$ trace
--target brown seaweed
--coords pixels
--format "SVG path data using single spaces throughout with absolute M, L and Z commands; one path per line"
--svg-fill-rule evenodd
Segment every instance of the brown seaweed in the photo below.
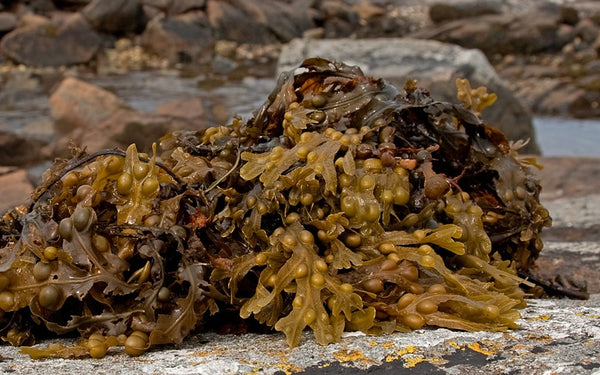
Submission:
M 359 68 L 317 58 L 306 60 L 298 70 L 282 75 L 275 90 L 247 124 L 237 118 L 229 125 L 168 134 L 160 140 L 160 153 L 154 147 L 151 155 L 139 153 L 133 144 L 124 152 L 111 150 L 90 155 L 81 153 L 49 170 L 31 208 L 20 207 L 6 214 L 1 222 L 0 275 L 0 315 L 3 339 L 14 345 L 30 344 L 41 328 L 59 334 L 77 330 L 84 338 L 74 347 L 23 348 L 31 357 L 102 357 L 111 346 L 124 345 L 127 353 L 138 356 L 154 344 L 179 343 L 192 332 L 233 312 L 284 333 L 290 346 L 298 345 L 303 330 L 309 327 L 321 345 L 339 341 L 344 330 L 358 330 L 374 334 L 416 330 L 428 325 L 463 330 L 503 330 L 517 327 L 518 309 L 525 305 L 523 286 L 533 285 L 517 275 L 529 271 L 542 248 L 541 229 L 552 224 L 547 210 L 539 204 L 540 185 L 529 171 L 531 161 L 519 160 L 517 146 L 479 118 L 480 112 L 496 99 L 483 88 L 473 90 L 467 81 L 457 80 L 459 104 L 437 101 L 410 79 L 401 91 L 383 81 L 365 76 Z

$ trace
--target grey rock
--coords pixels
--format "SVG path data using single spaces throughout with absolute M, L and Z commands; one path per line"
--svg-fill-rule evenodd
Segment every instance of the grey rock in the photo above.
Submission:
M 141 32 L 144 28 L 147 21 L 140 1 L 136 0 L 92 0 L 81 12 L 91 25 L 97 30 L 109 33 L 114 33 L 121 34 L 129 32 Z
M 176 1 L 172 1 L 168 9 L 168 15 L 174 15 L 181 14 L 187 12 L 191 10 L 203 10 L 206 5 L 206 0 L 178 0 Z
M 177 17 L 156 17 L 150 21 L 140 39 L 141 45 L 154 53 L 166 58 L 172 63 L 206 62 L 211 57 L 214 42 L 208 22 L 203 12 L 196 12 L 192 14 L 188 13 Z
M 0 165 L 7 166 L 23 166 L 38 162 L 42 159 L 40 148 L 46 143 L 9 130 L 0 129 Z M 27 150 L 27 152 L 23 152 L 23 150 Z
M 534 12 L 523 14 L 515 14 L 507 13 L 488 15 L 470 18 L 468 22 L 459 19 L 442 24 L 437 27 L 425 29 L 412 34 L 413 38 L 432 39 L 444 42 L 453 43 L 468 48 L 476 48 L 481 50 L 488 56 L 494 56 L 498 54 L 531 54 L 545 52 L 558 52 L 568 42 L 559 37 L 559 31 L 558 12 L 547 10 L 538 10 Z
M 584 43 L 593 43 L 599 35 L 599 28 L 592 20 L 588 18 L 583 18 L 575 27 L 575 31 L 576 35 L 580 37 Z
M 131 358 L 121 352 L 101 359 L 66 360 L 62 359 L 35 361 L 20 353 L 18 347 L 0 346 L 0 354 L 4 359 L 2 369 L 18 369 L 19 374 L 28 375 L 43 373 L 66 374 L 75 372 L 92 374 L 100 368 L 107 373 L 124 375 L 144 373 L 179 374 L 296 373 L 301 372 L 331 374 L 383 373 L 410 374 L 468 374 L 483 375 L 509 373 L 526 373 L 530 374 L 559 373 L 596 374 L 600 363 L 600 295 L 596 294 L 587 301 L 559 300 L 530 300 L 519 323 L 522 328 L 505 332 L 460 332 L 443 329 L 424 329 L 408 333 L 398 333 L 380 336 L 367 336 L 361 333 L 346 333 L 340 343 L 323 346 L 316 343 L 311 333 L 305 332 L 301 345 L 295 348 L 288 347 L 282 334 L 265 334 L 219 335 L 212 333 L 204 333 L 188 339 L 180 346 L 168 346 L 156 349 L 138 358 Z M 55 339 L 41 344 L 42 348 L 52 341 L 72 346 L 74 339 Z
M 83 17 L 79 13 L 63 16 L 36 26 L 18 28 L 3 37 L 0 43 L 0 52 L 16 62 L 34 66 L 56 66 L 78 64 L 90 61 L 96 53 L 100 45 L 100 38 L 90 27 Z
M 253 1 L 237 0 L 232 0 L 232 5 L 237 8 L 242 10 L 256 21 L 265 26 L 267 30 L 277 38 L 280 42 L 287 42 L 293 39 L 301 36 L 304 31 L 312 28 L 315 26 L 309 11 L 311 3 L 305 0 L 288 3 L 274 0 Z
M 36 13 L 47 14 L 51 12 L 56 11 L 56 8 L 52 0 L 34 0 L 30 2 L 29 1 L 28 8 L 31 10 Z
M 443 2 L 438 2 L 431 5 L 429 9 L 429 16 L 434 23 L 439 23 L 454 20 L 467 18 L 490 14 L 501 14 L 503 2 L 499 0 L 459 0 L 461 1 Z
M 7 12 L 0 12 L 0 34 L 3 33 L 8 32 L 16 28 L 17 24 L 17 20 L 15 15 L 11 13 Z
M 324 33 L 326 38 L 350 37 L 359 27 L 360 19 L 358 14 L 355 10 L 341 2 L 333 0 L 326 0 L 320 3 L 319 11 L 321 12 L 321 19 L 319 20 L 323 25 Z
M 396 39 L 387 39 L 356 40 L 347 39 L 329 40 L 294 40 L 283 48 L 279 59 L 278 72 L 292 69 L 300 64 L 304 59 L 315 56 L 342 61 L 348 64 L 357 65 L 370 75 L 383 78 L 401 88 L 408 77 L 418 80 L 419 85 L 430 90 L 432 96 L 441 100 L 456 102 L 455 80 L 459 77 L 468 78 L 473 87 L 484 86 L 499 96 L 496 103 L 483 111 L 483 117 L 486 122 L 501 129 L 510 140 L 531 139 L 530 143 L 522 152 L 539 153 L 530 115 L 498 76 L 481 51 L 433 41 L 400 38 Z
M 173 2 L 173 0 L 141 0 L 142 4 L 158 8 L 164 11 L 166 11 Z
M 248 13 L 248 9 L 243 9 L 230 2 L 213 0 L 208 0 L 207 5 L 207 9 L 208 19 L 214 35 L 216 39 L 235 41 L 239 43 L 262 44 L 267 44 L 276 42 L 277 38 L 269 29 L 267 25 L 257 20 Z

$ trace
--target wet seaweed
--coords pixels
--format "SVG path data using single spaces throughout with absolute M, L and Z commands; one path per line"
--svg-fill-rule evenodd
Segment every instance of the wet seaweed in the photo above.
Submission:
M 236 117 L 231 124 L 195 131 L 179 131 L 164 136 L 149 155 L 138 152 L 134 144 L 126 150 L 85 155 L 81 149 L 73 159 L 61 161 L 48 171 L 31 207 L 18 207 L 6 214 L 0 224 L 0 315 L 3 339 L 14 345 L 30 345 L 41 328 L 59 334 L 76 331 L 84 338 L 75 346 L 22 347 L 31 357 L 103 357 L 110 347 L 123 346 L 129 355 L 140 355 L 155 344 L 180 343 L 188 335 L 204 328 L 204 321 L 233 313 L 284 333 L 290 346 L 299 345 L 302 331 L 309 327 L 320 345 L 340 341 L 343 331 L 357 330 L 372 334 L 406 332 L 430 326 L 472 331 L 514 329 L 530 282 L 517 275 L 530 272 L 543 246 L 539 233 L 552 222 L 547 210 L 539 202 L 540 185 L 529 170 L 535 161 L 518 158 L 518 144 L 511 144 L 501 132 L 482 121 L 479 113 L 496 99 L 483 88 L 472 89 L 467 81 L 457 80 L 459 104 L 437 101 L 410 79 L 402 90 L 363 74 L 359 68 L 321 59 L 308 59 L 295 71 L 282 75 L 275 90 L 247 123 Z

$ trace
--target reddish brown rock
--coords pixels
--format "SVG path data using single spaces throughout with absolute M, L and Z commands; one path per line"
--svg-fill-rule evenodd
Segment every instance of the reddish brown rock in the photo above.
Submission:
M 55 122 L 55 127 L 59 133 L 65 134 L 69 133 L 78 128 L 93 128 L 109 118 L 115 112 L 119 109 L 125 107 L 125 104 L 113 94 L 103 89 L 75 78 L 69 77 L 64 79 L 53 94 L 51 95 L 49 100 L 51 115 Z
M 536 109 L 542 113 L 558 116 L 570 116 L 574 115 L 573 110 L 575 109 L 573 106 L 585 100 L 586 92 L 582 89 L 570 84 L 562 84 L 547 92 L 540 99 Z
M 537 157 L 537 161 L 544 167 L 542 170 L 532 169 L 536 176 L 540 180 L 543 188 L 542 195 L 545 200 L 550 200 L 569 197 L 583 197 L 589 195 L 598 194 L 598 186 L 600 186 L 600 159 L 589 157 Z
M 18 170 L 10 172 L 4 174 L 0 174 L 0 200 L 0 215 L 13 208 L 20 205 L 28 204 L 30 195 L 34 188 L 28 180 L 26 170 Z
M 202 119 L 207 115 L 204 109 L 204 105 L 201 99 L 196 97 L 192 97 L 190 98 L 175 100 L 164 104 L 158 107 L 156 111 L 157 114 L 188 119 L 193 121 L 194 120 Z
M 0 43 L 0 52 L 16 62 L 34 66 L 58 66 L 85 63 L 92 59 L 100 46 L 100 38 L 90 27 L 81 14 L 75 13 L 63 17 L 59 17 L 47 23 L 36 26 L 17 28 L 5 36 Z
M 117 147 L 124 149 L 131 143 L 135 143 L 140 151 L 146 152 L 150 152 L 152 144 L 158 141 L 161 137 L 170 132 L 182 129 L 191 129 L 195 127 L 193 123 L 182 118 L 177 118 L 152 114 L 140 113 L 132 109 L 122 108 L 115 112 L 110 117 L 100 124 L 94 127 L 86 129 L 78 129 L 72 134 L 72 138 L 78 143 L 85 146 L 90 152 Z

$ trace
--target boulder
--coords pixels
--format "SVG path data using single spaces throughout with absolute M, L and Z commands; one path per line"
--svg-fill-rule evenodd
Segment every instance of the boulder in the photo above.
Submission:
M 588 44 L 595 42 L 599 35 L 599 27 L 595 24 L 593 20 L 589 18 L 585 18 L 580 21 L 577 24 L 574 31 L 577 36 L 581 38 L 582 41 Z
M 17 27 L 25 29 L 26 28 L 31 28 L 46 25 L 50 22 L 50 18 L 45 16 L 28 11 L 19 16 L 18 21 Z
M 168 15 L 175 15 L 185 13 L 192 10 L 204 10 L 206 5 L 206 0 L 178 0 L 176 1 L 172 1 L 169 5 L 167 11 Z
M 559 14 L 550 10 L 539 10 L 539 11 L 522 14 L 515 14 L 507 13 L 487 15 L 471 18 L 466 22 L 461 19 L 445 23 L 433 28 L 429 28 L 413 33 L 411 37 L 423 39 L 432 39 L 448 43 L 452 43 L 468 48 L 476 48 L 481 50 L 488 56 L 512 54 L 531 54 L 551 52 L 557 52 L 570 41 L 564 38 L 564 34 L 560 31 Z
M 0 34 L 2 34 L 10 31 L 17 27 L 17 20 L 15 15 L 11 13 L 7 12 L 0 12 Z
M 56 130 L 62 135 L 70 133 L 76 129 L 87 129 L 97 126 L 106 120 L 115 112 L 119 109 L 126 107 L 124 103 L 112 93 L 97 86 L 85 82 L 76 78 L 68 77 L 63 80 L 58 87 L 50 97 L 49 102 L 51 115 L 54 121 Z
M 503 2 L 500 0 L 458 0 L 460 1 L 444 2 L 440 2 L 432 4 L 429 9 L 429 14 L 430 18 L 434 23 L 438 23 L 479 16 L 489 14 L 498 14 L 502 13 L 502 8 Z
M 301 37 L 304 31 L 316 27 L 309 12 L 310 2 L 305 0 L 292 2 L 283 2 L 275 0 L 252 1 L 242 0 L 232 0 L 232 5 L 250 16 L 254 20 L 265 26 L 280 42 L 287 42 L 295 38 Z
M 401 88 L 408 77 L 418 80 L 420 86 L 429 89 L 433 97 L 457 103 L 455 81 L 459 77 L 468 78 L 473 87 L 484 86 L 499 96 L 496 103 L 483 111 L 483 117 L 486 122 L 501 129 L 510 140 L 531 139 L 524 152 L 538 153 L 534 130 L 529 112 L 515 97 L 502 81 L 481 51 L 438 42 L 405 38 L 383 38 L 356 40 L 347 39 L 327 40 L 309 40 L 297 39 L 283 47 L 278 64 L 278 72 L 286 71 L 298 66 L 304 59 L 315 56 L 342 61 L 349 64 L 356 64 L 371 76 L 383 78 Z
M 33 12 L 39 14 L 48 14 L 54 11 L 56 11 L 56 7 L 52 0 L 33 0 L 28 2 L 28 8 Z
M 260 44 L 268 44 L 276 42 L 278 40 L 266 24 L 256 19 L 249 12 L 248 5 L 241 8 L 229 2 L 214 0 L 207 0 L 207 10 L 208 19 L 214 35 L 216 39 L 235 41 L 239 43 Z M 238 5 L 243 5 L 241 1 Z
M 144 29 L 146 22 L 145 14 L 143 10 L 141 1 L 137 0 L 92 0 L 81 12 L 91 25 L 97 30 L 109 33 L 121 34 L 129 32 L 138 33 Z
M 169 17 L 157 16 L 149 22 L 143 34 L 141 35 L 140 42 L 143 47 L 156 54 L 167 59 L 172 63 L 206 62 L 211 56 L 214 42 L 208 22 L 203 12 L 195 12 L 192 14 L 186 14 L 174 17 Z
M 319 21 L 323 24 L 324 34 L 325 38 L 332 38 L 347 37 L 351 35 L 359 28 L 360 20 L 358 13 L 353 9 L 342 2 L 334 0 L 325 0 L 320 3 L 320 10 L 322 19 Z
M 75 13 L 62 17 L 58 17 L 48 22 L 35 26 L 18 28 L 4 36 L 0 43 L 0 52 L 16 62 L 33 66 L 58 66 L 85 63 L 91 60 L 97 52 L 101 41 L 99 37 L 80 14 Z

